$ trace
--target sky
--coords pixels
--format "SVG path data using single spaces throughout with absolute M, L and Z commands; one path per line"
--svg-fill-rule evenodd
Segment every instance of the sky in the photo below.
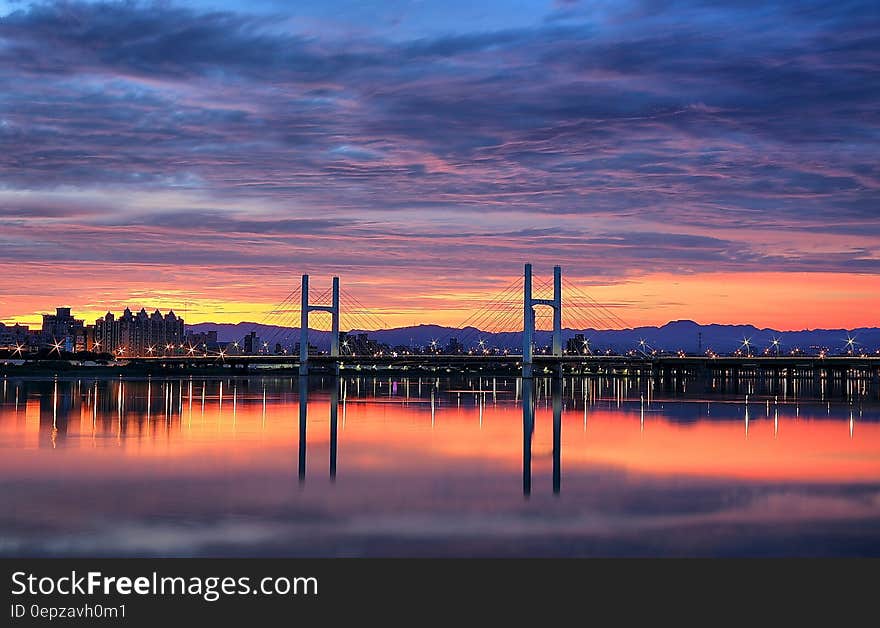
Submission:
M 0 0 L 0 320 L 36 323 L 41 313 L 66 304 L 86 320 L 127 306 L 184 310 L 189 322 L 261 321 L 309 272 L 319 290 L 338 274 L 344 288 L 390 325 L 461 322 L 483 299 L 505 289 L 530 261 L 542 278 L 560 264 L 566 277 L 633 326 L 686 318 L 705 323 L 747 323 L 780 329 L 880 326 L 880 5 L 873 1 L 709 2 L 704 0 L 362 1 L 24 2 Z

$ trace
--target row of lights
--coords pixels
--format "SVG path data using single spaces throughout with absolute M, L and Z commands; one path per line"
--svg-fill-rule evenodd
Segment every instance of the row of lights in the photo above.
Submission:
M 744 338 L 740 346 L 733 355 L 742 356 L 745 348 L 745 355 L 751 356 L 751 338 Z M 642 339 L 639 343 L 639 349 L 643 354 L 648 355 L 645 349 L 650 350 L 650 355 L 657 355 L 658 351 L 647 344 L 646 340 Z M 779 355 L 780 340 L 774 337 L 769 348 L 765 348 L 764 355 L 769 354 L 774 348 L 777 356 Z M 855 337 L 847 337 L 846 346 L 849 355 L 853 355 L 855 347 Z M 485 340 L 480 339 L 478 344 L 483 355 L 488 355 L 490 351 L 486 346 Z M 62 343 L 56 339 L 52 345 L 52 350 L 61 355 Z M 25 346 L 17 343 L 14 350 L 14 355 L 23 355 Z M 583 354 L 592 354 L 589 344 L 589 340 L 583 340 Z M 176 347 L 172 344 L 167 344 L 164 350 L 184 349 L 185 345 L 181 344 Z M 434 339 L 430 341 L 430 346 L 436 351 L 438 347 L 438 341 Z M 188 355 L 195 355 L 197 349 L 190 345 L 188 349 Z M 713 358 L 719 355 L 708 348 L 706 355 Z M 125 351 L 124 347 L 119 347 L 116 351 L 119 356 L 124 355 Z M 155 352 L 155 346 L 149 346 L 146 351 L 151 355 Z M 791 355 L 796 355 L 801 352 L 799 348 L 791 349 Z M 819 358 L 825 358 L 828 352 L 823 349 L 819 354 Z M 677 351 L 678 356 L 683 358 L 686 354 L 682 349 Z M 218 356 L 223 357 L 228 354 L 223 350 L 219 350 Z M 374 357 L 381 357 L 384 352 L 373 353 Z M 237 349 L 241 347 L 236 340 L 232 345 Z M 268 342 L 263 342 L 263 348 L 268 350 Z M 348 348 L 348 341 L 343 341 L 342 346 Z M 637 350 L 631 350 L 628 354 L 634 356 Z M 100 348 L 100 341 L 95 342 L 95 348 Z M 509 354 L 509 349 L 503 349 L 505 355 Z M 475 350 L 469 350 L 468 354 L 473 355 Z M 610 355 L 612 351 L 608 349 L 605 354 Z M 866 353 L 862 351 L 861 356 L 866 358 Z M 392 356 L 397 358 L 397 353 L 393 352 Z M 547 352 L 543 348 L 537 352 Z M 287 355 L 286 347 L 282 352 Z M 880 354 L 880 348 L 875 352 Z M 209 355 L 206 350 L 203 355 Z M 578 353 L 573 351 L 569 353 Z

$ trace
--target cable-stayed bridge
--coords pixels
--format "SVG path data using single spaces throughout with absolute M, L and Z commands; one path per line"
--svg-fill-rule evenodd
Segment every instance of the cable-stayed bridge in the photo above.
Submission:
M 713 355 L 656 355 L 645 342 L 626 355 L 595 354 L 585 337 L 563 338 L 563 329 L 622 329 L 630 326 L 610 308 L 596 301 L 577 285 L 565 279 L 558 265 L 549 278 L 534 275 L 531 264 L 525 264 L 522 275 L 489 298 L 457 325 L 419 348 L 405 347 L 390 351 L 369 340 L 366 333 L 390 327 L 378 314 L 345 289 L 338 277 L 331 278 L 330 285 L 315 290 L 308 274 L 257 326 L 275 330 L 260 339 L 254 333 L 227 344 L 225 348 L 212 353 L 200 353 L 192 348 L 181 355 L 133 358 L 129 362 L 173 367 L 215 365 L 239 369 L 267 367 L 296 369 L 299 373 L 397 369 L 414 372 L 472 371 L 516 373 L 528 378 L 534 374 L 597 373 L 649 374 L 658 377 L 704 373 L 725 377 L 756 376 L 826 378 L 864 378 L 876 385 L 880 374 L 880 356 L 825 356 L 751 355 L 750 346 L 740 355 L 725 357 Z M 540 336 L 549 340 L 546 345 L 535 341 Z
M 499 291 L 457 325 L 419 348 L 418 354 L 436 356 L 447 355 L 520 357 L 527 373 L 537 351 L 560 358 L 564 355 L 562 334 L 563 324 L 563 289 L 566 294 L 566 322 L 569 329 L 596 327 L 627 327 L 626 322 L 571 282 L 563 280 L 560 266 L 555 267 L 552 279 L 541 280 L 533 275 L 531 264 L 525 264 L 523 275 Z M 275 328 L 274 332 L 260 339 L 257 347 L 245 337 L 234 341 L 217 357 L 230 359 L 238 355 L 297 356 L 302 374 L 308 373 L 308 361 L 323 358 L 380 358 L 405 360 L 415 353 L 404 348 L 399 351 L 385 352 L 369 343 L 358 333 L 386 329 L 390 326 L 355 297 L 340 287 L 339 278 L 333 276 L 330 286 L 321 291 L 312 290 L 309 275 L 303 275 L 301 283 L 256 326 Z M 313 324 L 313 314 L 329 314 L 330 330 L 321 329 Z M 536 347 L 536 333 L 548 332 L 552 338 L 551 348 Z M 588 343 L 584 342 L 575 353 L 591 354 Z M 518 344 L 522 347 L 522 351 L 510 350 Z M 352 330 L 340 334 L 341 329 Z
M 382 309 L 368 307 L 341 286 L 337 278 L 323 290 L 309 290 L 309 276 L 304 276 L 308 305 L 304 305 L 302 284 L 297 287 L 253 327 L 273 330 L 261 337 L 259 348 L 247 347 L 249 353 L 271 354 L 276 353 L 299 354 L 302 349 L 302 329 L 307 328 L 306 340 L 314 353 L 371 356 L 378 352 L 346 340 L 354 332 L 373 332 L 390 329 L 390 325 L 376 312 Z M 444 329 L 419 346 L 434 354 L 486 353 L 501 352 L 520 354 L 524 329 L 524 293 L 526 278 L 525 273 L 484 301 L 458 324 Z M 558 292 L 560 304 L 565 290 L 565 316 L 560 312 L 557 336 L 561 336 L 562 321 L 567 329 L 608 328 L 627 328 L 628 324 L 607 307 L 597 302 L 572 282 L 562 279 Z M 542 343 L 535 341 L 554 332 L 553 310 L 537 306 L 554 300 L 554 280 L 534 277 L 531 292 L 534 303 L 533 340 L 537 352 L 545 351 Z M 245 353 L 245 338 L 241 337 L 230 344 L 230 353 Z M 332 346 L 334 339 L 340 338 L 338 330 L 345 330 L 336 351 Z M 308 324 L 303 324 L 303 312 L 307 307 L 310 315 Z M 335 294 L 339 314 L 333 316 Z M 324 313 L 330 316 L 313 316 L 314 313 Z M 334 320 L 338 325 L 336 332 L 332 327 Z M 590 347 L 584 346 L 585 352 L 591 353 Z
M 303 274 L 301 284 L 293 290 L 256 325 L 261 328 L 274 328 L 274 332 L 260 339 L 253 334 L 234 341 L 211 357 L 234 363 L 254 362 L 259 359 L 297 360 L 297 367 L 302 375 L 309 373 L 309 363 L 339 362 L 343 366 L 354 357 L 357 361 L 410 363 L 417 355 L 435 358 L 457 356 L 464 361 L 521 361 L 523 375 L 530 377 L 536 354 L 559 360 L 565 356 L 563 345 L 563 289 L 566 293 L 565 306 L 566 322 L 569 329 L 596 327 L 627 327 L 626 322 L 571 282 L 563 279 L 561 267 L 555 266 L 552 278 L 541 279 L 533 275 L 531 264 L 526 264 L 522 275 L 488 299 L 459 324 L 434 338 L 417 352 L 406 350 L 386 352 L 370 344 L 360 332 L 388 329 L 389 325 L 355 297 L 340 287 L 339 277 L 332 277 L 330 286 L 321 291 L 311 289 L 310 277 Z M 329 314 L 330 330 L 321 329 L 313 324 L 312 314 Z M 550 348 L 536 347 L 535 337 L 543 331 L 552 337 Z M 591 354 L 588 343 L 584 342 L 568 354 Z M 197 352 L 192 350 L 182 358 L 199 358 Z M 511 350 L 517 343 L 522 347 L 521 351 Z

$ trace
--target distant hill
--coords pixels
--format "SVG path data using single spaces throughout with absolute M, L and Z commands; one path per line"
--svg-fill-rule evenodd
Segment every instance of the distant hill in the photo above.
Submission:
M 723 354 L 732 352 L 743 345 L 744 339 L 749 339 L 754 353 L 760 353 L 778 338 L 781 354 L 797 348 L 811 353 L 820 346 L 834 353 L 844 350 L 848 338 L 853 338 L 856 350 L 865 350 L 872 353 L 880 349 L 880 328 L 838 329 L 823 329 L 792 331 L 760 329 L 751 325 L 702 325 L 690 320 L 672 321 L 660 327 L 650 326 L 616 330 L 563 329 L 563 342 L 577 334 L 583 334 L 594 351 L 609 349 L 622 352 L 638 347 L 643 339 L 647 349 L 695 353 L 709 349 Z M 517 350 L 521 347 L 521 332 L 484 332 L 472 327 L 460 329 L 435 325 L 419 325 L 406 327 L 378 330 L 355 330 L 350 333 L 368 333 L 371 338 L 390 345 L 425 346 L 434 340 L 445 346 L 451 338 L 457 338 L 467 348 L 476 347 L 481 339 L 487 346 Z M 202 323 L 190 325 L 186 328 L 197 333 L 216 329 L 221 342 L 239 341 L 249 332 L 256 331 L 258 336 L 273 345 L 278 342 L 287 348 L 299 340 L 299 328 L 280 327 L 249 322 L 233 323 Z M 311 331 L 310 341 L 323 350 L 329 347 L 329 332 Z M 537 331 L 536 342 L 539 346 L 549 344 L 552 338 L 549 331 Z

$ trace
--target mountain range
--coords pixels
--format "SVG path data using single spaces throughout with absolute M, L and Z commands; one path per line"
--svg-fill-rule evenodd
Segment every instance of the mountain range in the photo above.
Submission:
M 856 352 L 872 353 L 880 349 L 880 328 L 872 327 L 853 329 L 823 329 L 783 331 L 746 325 L 699 324 L 689 320 L 678 320 L 662 325 L 613 330 L 582 329 L 563 329 L 563 343 L 577 334 L 583 334 L 592 351 L 612 350 L 620 353 L 633 349 L 701 353 L 710 349 L 720 354 L 732 353 L 749 341 L 752 353 L 761 353 L 768 347 L 774 354 L 777 348 L 773 341 L 778 340 L 778 351 L 783 354 L 797 348 L 811 354 L 823 348 L 834 354 L 851 348 Z M 477 347 L 481 339 L 487 347 L 516 350 L 521 347 L 522 333 L 518 331 L 502 332 L 482 331 L 473 327 L 457 328 L 434 325 L 420 325 L 380 330 L 352 330 L 350 334 L 367 333 L 370 339 L 393 346 L 427 346 L 433 341 L 444 347 L 455 337 L 466 349 Z M 279 342 L 285 347 L 291 347 L 299 340 L 299 329 L 248 322 L 230 323 L 208 323 L 190 324 L 187 329 L 193 332 L 217 331 L 219 342 L 241 341 L 247 333 L 254 332 L 272 347 Z M 312 344 L 322 349 L 329 347 L 329 332 L 312 330 L 309 337 Z M 550 345 L 551 332 L 538 330 L 535 336 L 536 346 Z

